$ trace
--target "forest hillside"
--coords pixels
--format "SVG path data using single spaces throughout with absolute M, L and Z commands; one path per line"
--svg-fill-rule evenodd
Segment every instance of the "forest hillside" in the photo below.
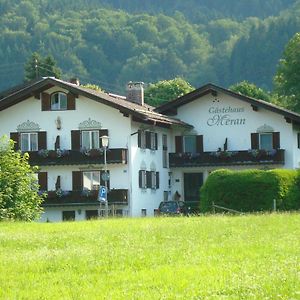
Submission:
M 24 65 L 33 52 L 37 51 L 42 55 L 52 55 L 61 69 L 64 79 L 74 76 L 80 77 L 81 82 L 97 84 L 108 91 L 123 93 L 125 83 L 131 80 L 143 81 L 147 83 L 181 76 L 197 88 L 209 81 L 225 87 L 243 80 L 248 80 L 268 90 L 272 90 L 272 79 L 285 45 L 294 34 L 300 30 L 300 0 L 214 0 L 167 0 L 161 1 L 119 0 L 0 0 L 0 91 L 22 82 L 24 78 Z

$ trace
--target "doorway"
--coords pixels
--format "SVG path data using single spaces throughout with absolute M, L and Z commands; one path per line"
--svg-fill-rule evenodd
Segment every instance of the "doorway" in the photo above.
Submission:
M 200 198 L 200 187 L 202 186 L 203 182 L 203 173 L 184 173 L 184 199 L 186 203 L 187 201 L 189 205 L 193 211 L 197 211 L 199 210 Z

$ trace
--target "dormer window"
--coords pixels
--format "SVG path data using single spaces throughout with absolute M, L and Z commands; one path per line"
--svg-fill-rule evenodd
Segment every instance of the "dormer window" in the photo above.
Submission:
M 67 110 L 67 95 L 65 93 L 61 92 L 57 92 L 51 95 L 51 110 Z

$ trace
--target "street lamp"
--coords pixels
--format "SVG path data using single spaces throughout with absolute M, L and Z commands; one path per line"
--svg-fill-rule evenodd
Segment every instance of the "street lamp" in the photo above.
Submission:
M 105 171 L 104 175 L 105 189 L 106 190 L 105 197 L 105 216 L 108 217 L 108 207 L 107 190 L 107 183 L 108 179 L 107 168 L 107 162 L 106 153 L 108 145 L 109 139 L 109 137 L 105 135 L 101 137 L 102 145 L 102 146 L 104 150 L 104 165 Z

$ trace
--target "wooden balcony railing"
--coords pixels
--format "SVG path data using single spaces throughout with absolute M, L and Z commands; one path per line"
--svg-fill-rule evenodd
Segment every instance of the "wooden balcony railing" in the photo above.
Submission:
M 170 153 L 169 156 L 170 167 L 186 167 L 209 166 L 215 166 L 238 165 L 246 165 L 269 164 L 284 164 L 285 162 L 284 150 L 280 149 L 276 150 L 274 149 L 269 151 L 261 150 L 232 151 L 223 151 L 207 152 L 191 154 L 192 153 Z
M 82 191 L 64 191 L 58 190 L 60 191 L 50 191 L 46 192 L 47 196 L 44 201 L 43 204 L 44 207 L 53 206 L 57 206 L 86 205 L 99 205 L 98 196 L 98 190 L 94 190 L 90 191 L 86 190 Z M 128 203 L 128 189 L 113 189 L 108 192 L 108 205 L 112 204 L 127 205 Z
M 64 165 L 87 164 L 104 164 L 104 156 L 103 152 L 99 149 L 92 149 L 90 150 L 77 151 L 73 150 L 44 150 L 29 152 L 29 163 L 32 165 L 46 166 L 49 165 Z M 127 149 L 123 148 L 116 148 L 112 149 L 107 149 L 107 164 L 127 164 Z

